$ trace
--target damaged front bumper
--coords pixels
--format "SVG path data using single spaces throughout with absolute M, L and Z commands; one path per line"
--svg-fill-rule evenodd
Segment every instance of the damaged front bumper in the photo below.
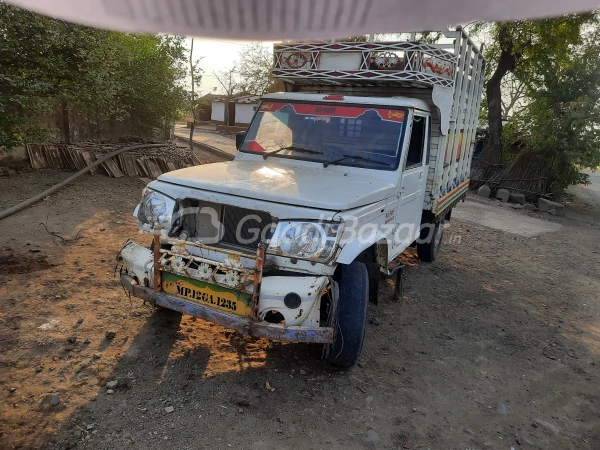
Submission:
M 160 250 L 156 253 L 133 242 L 128 242 L 119 254 L 119 261 L 122 265 L 120 279 L 123 286 L 130 294 L 154 305 L 188 314 L 237 331 L 245 335 L 287 342 L 332 343 L 334 336 L 333 328 L 319 326 L 321 295 L 328 284 L 328 277 L 262 276 L 262 261 L 259 250 L 256 258 L 243 254 L 192 243 L 173 240 L 155 235 L 155 249 L 159 249 L 165 240 L 172 244 L 171 250 Z M 164 291 L 161 281 L 164 273 L 165 280 L 175 274 L 190 281 L 203 280 L 217 286 L 236 291 L 247 298 L 251 312 L 241 315 L 178 295 Z M 299 295 L 301 299 L 300 306 L 293 309 L 287 308 L 284 303 L 285 294 L 291 291 Z M 264 320 L 274 313 L 281 314 L 285 325 Z

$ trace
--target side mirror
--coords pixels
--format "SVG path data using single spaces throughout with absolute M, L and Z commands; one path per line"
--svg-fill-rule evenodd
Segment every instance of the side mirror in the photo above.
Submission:
M 245 131 L 238 131 L 236 134 L 236 149 L 238 149 L 239 150 L 245 139 L 246 133 Z

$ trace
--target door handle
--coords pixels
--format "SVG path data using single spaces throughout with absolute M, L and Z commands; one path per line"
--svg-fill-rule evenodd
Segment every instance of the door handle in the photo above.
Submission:
M 419 175 L 419 179 L 422 179 L 423 175 L 423 172 L 420 172 Z
M 398 192 L 398 198 L 402 197 L 404 193 L 404 189 L 405 190 L 403 187 L 399 189 Z

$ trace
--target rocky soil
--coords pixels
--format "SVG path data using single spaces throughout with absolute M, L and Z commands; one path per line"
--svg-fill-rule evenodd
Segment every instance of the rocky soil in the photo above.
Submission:
M 322 362 L 320 347 L 244 338 L 224 328 L 172 312 L 152 308 L 126 296 L 114 275 L 116 253 L 129 237 L 146 244 L 150 237 L 138 234 L 132 213 L 144 185 L 134 178 L 85 177 L 42 202 L 0 222 L 0 448 L 179 449 L 345 449 L 349 448 L 414 449 L 600 449 L 600 220 L 597 206 L 572 201 L 564 218 L 500 208 L 505 213 L 531 216 L 560 225 L 559 230 L 530 238 L 471 221 L 454 220 L 446 233 L 444 251 L 433 265 L 420 263 L 412 250 L 405 253 L 404 298 L 392 301 L 393 280 L 382 282 L 379 306 L 370 305 L 365 348 L 359 365 L 349 370 L 339 370 Z M 68 176 L 57 170 L 23 171 L 15 178 L 0 178 L 0 210 L 11 206 Z M 467 211 L 478 205 L 471 199 L 458 207 Z M 49 235 L 40 223 L 65 239 Z

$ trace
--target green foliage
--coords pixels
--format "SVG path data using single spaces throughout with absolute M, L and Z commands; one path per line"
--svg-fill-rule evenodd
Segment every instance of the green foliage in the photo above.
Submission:
M 277 92 L 284 90 L 282 81 L 272 76 L 273 62 L 273 55 L 271 50 L 265 47 L 260 43 L 254 43 L 244 48 L 240 54 L 240 59 L 237 65 L 237 74 L 240 80 L 238 88 L 242 91 L 255 95 L 262 95 L 266 93 Z
M 548 35 L 546 31 L 539 33 L 556 51 L 544 54 L 532 52 L 526 63 L 518 67 L 515 73 L 526 86 L 526 104 L 519 113 L 512 116 L 504 131 L 505 146 L 520 146 L 535 152 L 543 158 L 554 160 L 550 187 L 552 191 L 562 191 L 570 184 L 580 183 L 582 179 L 577 168 L 578 165 L 594 167 L 600 164 L 600 53 L 598 49 L 600 26 L 596 17 L 587 17 L 584 23 L 579 16 L 571 22 L 560 22 L 556 33 L 564 32 L 563 36 Z
M 201 100 L 200 93 L 199 95 L 202 78 L 203 69 L 199 68 L 199 62 L 203 57 L 195 61 L 193 59 L 194 39 L 192 37 L 191 42 L 191 46 L 189 51 L 188 66 L 188 74 L 190 77 L 191 90 L 187 91 L 185 113 L 191 113 L 191 114 L 195 122 L 197 113 L 204 105 L 205 101 Z
M 56 114 L 58 105 L 68 112 L 75 112 L 91 123 L 107 123 L 132 119 L 137 133 L 153 133 L 166 127 L 177 115 L 185 98 L 185 91 L 179 81 L 184 75 L 185 55 L 182 38 L 135 34 L 128 34 L 90 28 L 44 17 L 0 2 L 0 146 L 10 147 L 42 138 L 53 130 L 54 122 L 43 119 Z M 62 129 L 64 135 L 68 130 Z
M 112 112 L 121 114 L 121 118 L 128 116 L 136 120 L 138 129 L 150 133 L 154 130 L 169 128 L 171 122 L 177 118 L 186 99 L 187 93 L 180 81 L 185 75 L 185 50 L 182 37 L 143 35 L 129 35 L 118 33 L 112 33 L 109 48 L 115 49 L 113 74 L 117 77 L 116 95 L 111 98 L 120 102 L 112 104 Z
M 537 63 L 548 58 L 560 58 L 568 53 L 569 49 L 581 44 L 583 29 L 596 21 L 596 13 L 587 13 L 568 15 L 546 19 L 497 23 L 482 23 L 473 28 L 475 32 L 487 34 L 485 54 L 488 64 L 486 68 L 489 74 L 495 71 L 502 51 L 508 51 L 517 57 L 517 62 L 514 72 L 520 77 L 527 78 L 536 74 L 532 71 Z
M 550 179 L 549 188 L 552 192 L 560 192 L 570 184 L 582 182 L 577 165 L 596 167 L 600 162 L 600 54 L 598 47 L 600 36 L 600 20 L 597 12 L 593 12 L 532 21 L 520 21 L 509 23 L 475 23 L 471 31 L 486 42 L 486 80 L 502 78 L 502 106 L 510 105 L 519 107 L 510 109 L 508 123 L 502 128 L 501 145 L 505 161 L 515 156 L 515 151 L 528 152 L 535 155 L 543 166 L 550 167 L 548 175 Z M 520 98 L 515 99 L 507 89 L 509 77 L 513 87 L 517 85 Z M 481 108 L 486 108 L 493 101 L 498 105 L 498 98 L 485 98 Z

